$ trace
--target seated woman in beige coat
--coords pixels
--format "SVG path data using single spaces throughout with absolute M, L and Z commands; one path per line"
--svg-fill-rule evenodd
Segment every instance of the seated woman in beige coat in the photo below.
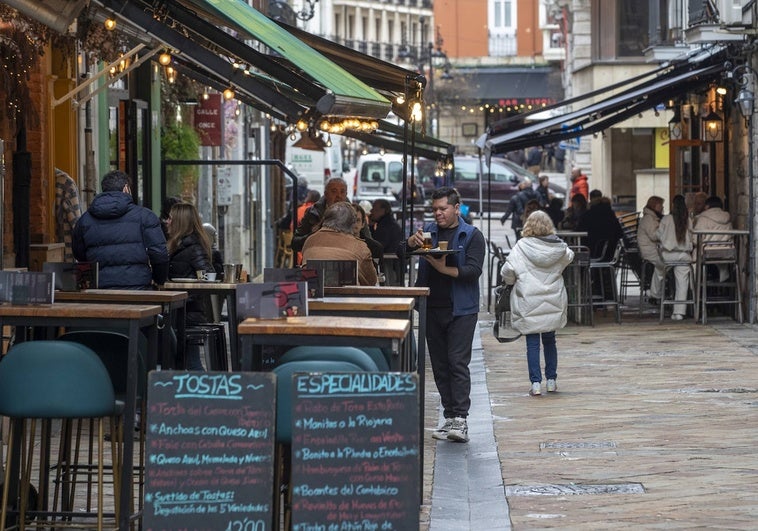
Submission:
M 308 260 L 358 260 L 358 279 L 360 285 L 376 285 L 378 280 L 377 273 L 370 250 L 365 242 L 354 235 L 354 230 L 361 221 L 352 205 L 346 202 L 338 202 L 329 206 L 324 213 L 319 229 L 308 237 L 302 248 L 303 260 L 303 265 L 307 265 Z

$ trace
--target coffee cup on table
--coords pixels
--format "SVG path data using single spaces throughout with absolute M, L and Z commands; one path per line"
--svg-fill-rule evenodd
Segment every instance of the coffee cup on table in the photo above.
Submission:
M 203 278 L 207 281 L 215 281 L 217 276 L 217 273 L 215 272 L 206 272 L 205 274 L 205 278 Z

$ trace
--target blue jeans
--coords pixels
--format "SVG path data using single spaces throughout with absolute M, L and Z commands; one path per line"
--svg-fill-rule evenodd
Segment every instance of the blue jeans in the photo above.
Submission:
M 555 331 L 540 333 L 526 334 L 527 358 L 530 381 L 533 383 L 542 381 L 540 362 L 540 336 L 543 344 L 545 363 L 545 375 L 546 379 L 557 379 L 557 351 L 555 335 Z

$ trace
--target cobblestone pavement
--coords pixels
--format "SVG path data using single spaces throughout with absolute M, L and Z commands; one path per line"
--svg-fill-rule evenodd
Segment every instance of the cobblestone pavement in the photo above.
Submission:
M 707 327 L 690 321 L 658 323 L 657 313 L 651 310 L 638 317 L 634 304 L 624 312 L 622 325 L 615 324 L 611 313 L 596 312 L 596 326 L 569 326 L 558 333 L 559 364 L 558 393 L 543 393 L 541 397 L 530 397 L 524 341 L 499 345 L 491 334 L 491 314 L 480 313 L 482 366 L 472 362 L 472 379 L 482 370 L 486 376 L 486 401 L 489 408 L 489 418 L 471 415 L 472 442 L 466 445 L 432 441 L 428 430 L 425 438 L 426 466 L 421 530 L 489 529 L 473 522 L 485 512 L 491 516 L 493 509 L 480 503 L 490 487 L 485 469 L 474 464 L 481 456 L 470 450 L 483 422 L 492 423 L 496 452 L 490 462 L 500 469 L 502 498 L 488 503 L 501 503 L 505 521 L 491 529 L 693 529 L 698 528 L 755 529 L 758 516 L 758 446 L 754 443 L 758 435 L 758 328 L 721 317 L 710 318 Z M 432 429 L 438 422 L 437 396 L 429 373 L 427 388 L 427 428 Z M 455 482 L 459 496 L 438 493 L 440 476 Z

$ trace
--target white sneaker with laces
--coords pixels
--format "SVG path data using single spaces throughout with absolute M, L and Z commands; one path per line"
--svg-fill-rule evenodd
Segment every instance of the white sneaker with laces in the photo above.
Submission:
M 533 382 L 530 389 L 529 394 L 532 396 L 537 396 L 541 395 L 541 386 L 540 382 Z
M 467 432 L 467 423 L 466 418 L 461 417 L 457 417 L 452 419 L 452 423 L 447 435 L 447 439 L 454 442 L 468 442 L 469 438 Z
M 432 438 L 439 440 L 448 440 L 448 434 L 452 426 L 453 422 L 453 418 L 446 418 L 443 424 L 436 430 L 432 434 Z
M 548 379 L 546 384 L 547 392 L 555 392 L 557 391 L 557 387 L 556 380 L 554 379 Z

